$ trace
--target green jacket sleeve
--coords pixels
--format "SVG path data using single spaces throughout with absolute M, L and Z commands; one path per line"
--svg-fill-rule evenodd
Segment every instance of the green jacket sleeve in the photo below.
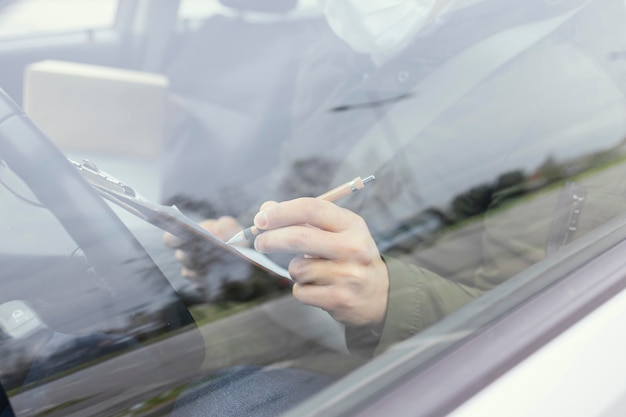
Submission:
M 390 283 L 389 288 L 387 312 L 382 328 L 378 329 L 366 328 L 346 328 L 346 338 L 349 349 L 353 352 L 358 352 L 366 355 L 379 354 L 395 343 L 407 339 L 446 316 L 480 295 L 482 291 L 446 279 L 434 273 L 416 266 L 407 264 L 392 258 L 384 257 L 388 270 Z

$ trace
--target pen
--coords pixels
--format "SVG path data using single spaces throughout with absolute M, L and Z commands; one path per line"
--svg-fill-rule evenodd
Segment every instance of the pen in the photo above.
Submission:
M 317 197 L 317 198 L 331 202 L 358 191 L 364 188 L 366 184 L 375 180 L 375 176 L 371 175 L 365 178 L 358 177 L 331 190 Z M 226 244 L 233 244 L 251 240 L 256 236 L 263 231 L 255 226 L 251 226 L 238 233 L 229 240 Z

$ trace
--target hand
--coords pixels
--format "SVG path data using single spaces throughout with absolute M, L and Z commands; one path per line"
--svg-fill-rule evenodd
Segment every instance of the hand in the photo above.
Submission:
M 197 241 L 185 241 L 170 233 L 165 232 L 163 236 L 163 241 L 166 246 L 176 249 L 175 254 L 176 260 L 182 264 L 181 275 L 187 278 L 197 278 L 205 274 L 208 266 L 213 259 L 211 246 L 203 244 Z M 234 218 L 229 216 L 225 216 L 217 219 L 207 219 L 199 222 L 199 225 L 225 241 L 229 239 L 242 229 L 242 228 Z
M 255 225 L 266 231 L 255 238 L 254 244 L 257 251 L 267 253 L 289 252 L 303 255 L 292 260 L 289 265 L 289 272 L 294 281 L 293 296 L 302 303 L 325 309 L 336 321 L 357 326 L 381 324 L 386 315 L 389 282 L 387 268 L 363 219 L 355 213 L 323 200 L 312 198 L 301 198 L 281 203 L 271 202 L 264 203 L 255 219 Z

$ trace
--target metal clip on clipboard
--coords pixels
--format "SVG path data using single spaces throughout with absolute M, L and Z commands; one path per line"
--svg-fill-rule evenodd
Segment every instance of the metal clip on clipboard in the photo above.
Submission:
M 95 164 L 87 160 L 78 163 L 69 159 L 70 163 L 78 169 L 84 178 L 102 197 L 126 210 L 136 216 L 182 239 L 188 239 L 192 237 L 203 239 L 227 251 L 238 255 L 255 265 L 271 273 L 281 277 L 291 279 L 286 269 L 280 266 L 264 255 L 250 248 L 229 245 L 207 230 L 203 228 L 195 221 L 185 215 L 175 206 L 167 206 L 155 203 L 143 198 L 130 186 L 100 170 Z

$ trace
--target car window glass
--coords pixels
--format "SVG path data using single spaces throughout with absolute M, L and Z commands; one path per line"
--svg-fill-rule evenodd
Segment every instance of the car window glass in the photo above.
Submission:
M 17 415 L 25 415 L 32 409 L 47 409 L 50 402 L 58 402 L 59 409 L 64 409 L 77 400 L 74 394 L 62 394 L 63 388 L 75 381 L 93 394 L 109 396 L 119 382 L 103 383 L 102 376 L 121 372 L 132 363 L 135 370 L 129 386 L 145 385 L 148 380 L 166 380 L 158 374 L 168 367 L 158 357 L 169 349 L 159 344 L 149 347 L 156 339 L 167 340 L 174 334 L 186 339 L 190 363 L 175 365 L 179 371 L 189 372 L 198 366 L 205 352 L 197 347 L 204 346 L 191 317 L 166 280 L 148 257 L 139 252 L 129 251 L 120 259 L 105 248 L 122 244 L 114 231 L 97 239 L 102 243 L 97 258 L 109 258 L 106 265 L 94 263 L 91 254 L 76 243 L 64 226 L 72 222 L 71 206 L 62 204 L 55 215 L 39 202 L 25 181 L 18 176 L 5 161 L 0 161 L 0 200 L 2 239 L 0 246 L 0 259 L 3 266 L 0 275 L 0 350 L 3 360 L 0 366 L 0 382 L 5 390 Z M 76 373 L 87 367 L 95 370 L 91 377 Z M 167 389 L 174 389 L 179 382 L 171 380 Z M 55 217 L 59 214 L 65 218 L 63 224 Z
M 1 223 L 9 236 L 0 243 L 0 252 L 19 267 L 33 266 L 21 281 L 51 283 L 48 275 L 80 277 L 71 291 L 49 290 L 52 300 L 22 288 L 0 303 L 0 319 L 7 341 L 15 341 L 34 328 L 53 325 L 64 333 L 84 335 L 94 331 L 137 338 L 141 347 L 130 352 L 149 352 L 150 361 L 136 375 L 131 368 L 125 376 L 143 388 L 132 400 L 120 400 L 119 415 L 138 404 L 143 413 L 154 400 L 177 417 L 199 410 L 221 416 L 235 409 L 254 416 L 258 405 L 288 409 L 366 364 L 384 373 L 396 348 L 413 349 L 409 339 L 425 332 L 433 351 L 477 330 L 465 321 L 462 308 L 469 306 L 486 321 L 493 319 L 477 300 L 523 275 L 530 283 L 542 283 L 533 266 L 554 260 L 573 246 L 598 238 L 593 233 L 626 210 L 626 59 L 626 11 L 621 0 L 560 1 L 482 0 L 447 2 L 425 21 L 396 5 L 382 14 L 395 24 L 356 26 L 342 0 L 321 2 L 283 1 L 281 10 L 273 8 L 278 2 L 181 0 L 174 30 L 159 31 L 151 47 L 164 46 L 161 73 L 168 81 L 139 105 L 128 97 L 133 80 L 104 76 L 105 71 L 59 73 L 64 66 L 41 66 L 27 87 L 46 93 L 31 117 L 44 132 L 62 132 L 62 150 L 76 160 L 88 159 L 153 202 L 173 206 L 194 220 L 233 218 L 241 227 L 250 226 L 262 203 L 317 196 L 356 177 L 377 177 L 362 189 L 334 203 L 345 210 L 317 221 L 331 223 L 349 212 L 364 221 L 345 222 L 351 228 L 366 225 L 368 234 L 346 243 L 375 243 L 375 261 L 383 259 L 389 285 L 383 323 L 344 322 L 333 317 L 332 306 L 318 306 L 333 296 L 297 300 L 295 283 L 272 275 L 220 248 L 189 239 L 174 248 L 165 244 L 163 229 L 108 202 L 134 235 L 131 247 L 147 255 L 119 256 L 115 239 L 101 256 L 104 265 L 114 264 L 115 279 L 89 269 L 89 254 L 37 200 L 7 164 L 0 164 Z M 65 405 L 82 397 L 89 406 L 116 398 L 113 376 L 99 398 L 93 372 Z M 320 257 L 294 251 L 268 254 L 279 265 L 319 265 Z M 130 151 L 146 123 L 162 134 L 141 152 Z M 38 396 L 46 387 L 46 381 L 9 394 L 26 411 L 29 395 Z M 496 314 L 516 308 L 523 295 L 501 293 Z M 98 135 L 108 131 L 128 133 L 127 148 Z M 72 326 L 67 306 L 54 310 L 66 297 L 81 315 Z M 186 331 L 197 326 L 203 338 L 186 344 Z M 340 248 L 324 257 L 338 271 Z M 61 381 L 53 378 L 54 401 L 62 401 Z M 166 17 L 155 12 L 148 27 L 160 28 Z M 92 110 L 99 117 L 77 117 L 69 109 Z M 138 356 L 130 355 L 115 363 L 114 374 Z M 140 35 L 124 46 L 142 51 L 143 39 Z M 339 227 L 324 235 L 325 249 L 334 242 Z M 355 267 L 335 281 L 346 280 L 363 269 Z M 143 383 L 156 375 L 165 382 L 158 386 Z M 34 255 L 39 263 L 26 262 L 15 254 Z M 147 122 L 138 122 L 141 110 L 149 110 Z M 285 244 L 304 245 L 312 243 L 294 238 Z M 188 351 L 204 357 L 190 364 Z M 401 30 L 421 21 L 417 32 Z M 61 272 L 50 259 L 63 258 Z M 365 31 L 392 27 L 373 36 Z M 18 274 L 5 272 L 5 284 Z M 574 268 L 566 259 L 558 267 Z M 152 371 L 165 362 L 172 367 Z
M 171 89 L 191 103 L 194 130 L 180 131 L 171 138 L 181 160 L 170 154 L 165 156 L 164 200 L 205 218 L 230 214 L 249 222 L 260 202 L 318 195 L 357 175 L 377 174 L 373 186 L 337 203 L 363 216 L 382 253 L 391 261 L 398 260 L 429 272 L 413 271 L 433 298 L 428 301 L 419 325 L 427 327 L 608 220 L 624 210 L 619 170 L 625 138 L 624 64 L 609 56 L 624 47 L 624 33 L 617 39 L 604 27 L 594 26 L 588 13 L 571 14 L 580 4 L 569 3 L 561 8 L 513 1 L 508 12 L 489 1 L 458 2 L 401 53 L 368 57 L 348 49 L 350 38 L 338 39 L 321 19 L 308 33 L 306 26 L 262 25 L 213 19 L 195 34 L 206 42 L 233 28 L 230 44 L 190 42 L 170 64 Z M 597 3 L 595 10 L 614 27 L 621 27 L 621 19 L 610 15 Z M 211 181 L 196 176 L 198 170 L 221 173 L 219 180 Z M 192 48 L 209 54 L 198 59 Z M 214 153 L 219 144 L 224 144 L 223 153 Z M 612 2 L 623 16 L 623 5 Z M 213 169 L 200 168 L 199 159 Z M 359 148 L 370 139 L 372 147 Z

